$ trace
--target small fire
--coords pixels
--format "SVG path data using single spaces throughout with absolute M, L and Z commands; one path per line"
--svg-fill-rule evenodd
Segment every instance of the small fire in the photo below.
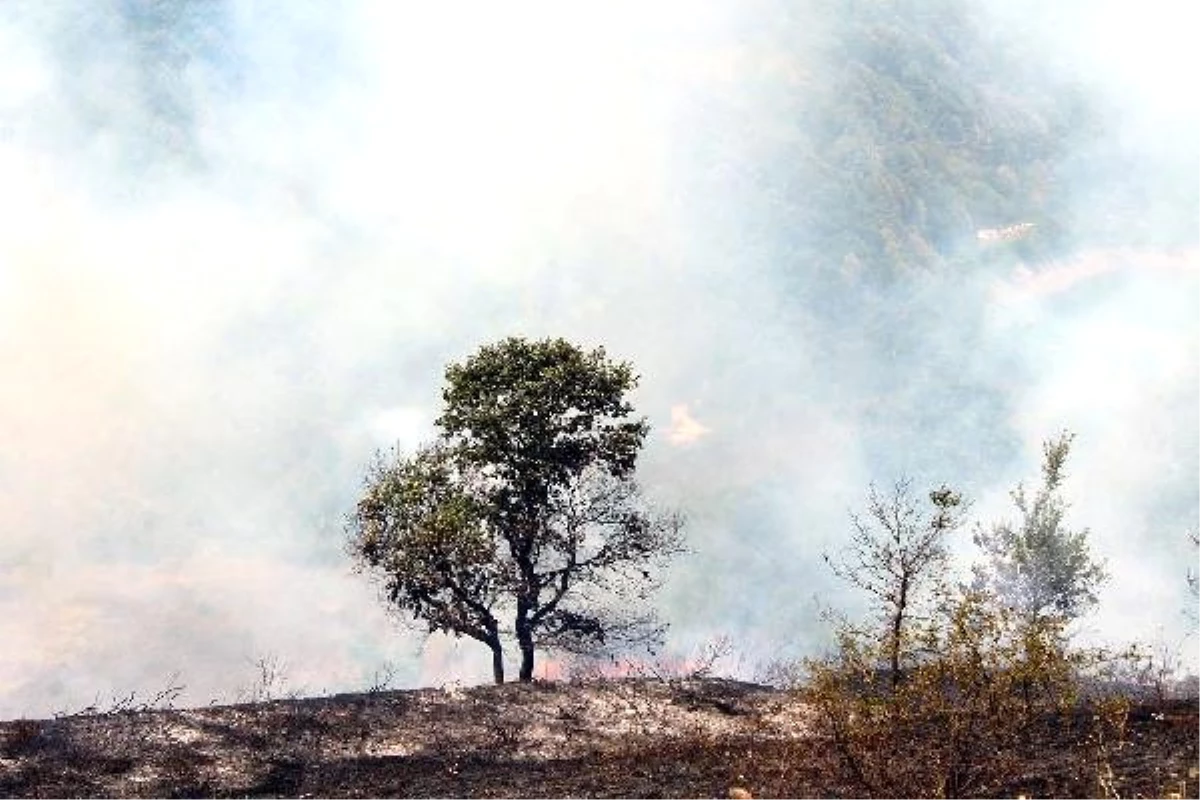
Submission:
M 671 424 L 667 432 L 668 441 L 676 446 L 689 444 L 710 433 L 710 429 L 693 418 L 686 404 L 680 404 L 671 407 Z

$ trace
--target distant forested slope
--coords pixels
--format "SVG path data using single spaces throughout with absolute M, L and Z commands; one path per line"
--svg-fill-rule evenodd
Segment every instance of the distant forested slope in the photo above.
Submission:
M 712 218 L 735 214 L 739 240 L 729 249 L 778 286 L 781 307 L 820 337 L 820 351 L 846 383 L 878 393 L 881 402 L 862 408 L 871 460 L 884 468 L 912 466 L 916 443 L 938 455 L 937 469 L 978 458 L 981 446 L 1000 461 L 1015 451 L 1007 423 L 1024 369 L 1018 343 L 998 340 L 983 326 L 992 283 L 1021 263 L 1036 269 L 1086 247 L 1152 243 L 1155 237 L 1135 234 L 1146 215 L 1146 175 L 1124 160 L 1101 97 L 1054 68 L 1040 45 L 994 26 L 984 4 L 953 0 L 918 0 L 790 3 L 766 0 L 736 34 L 735 75 L 707 93 L 691 112 L 695 137 L 688 141 L 713 166 L 694 189 L 709 205 Z
M 906 274 L 939 270 L 976 256 L 979 231 L 1032 223 L 1013 245 L 1022 258 L 1043 257 L 1060 253 L 1070 240 L 1070 183 L 1059 180 L 1076 153 L 1099 138 L 1099 116 L 1082 90 L 1052 78 L 1019 42 L 994 36 L 978 6 L 957 0 L 923 2 L 847 2 L 763 9 L 763 28 L 743 33 L 752 64 L 726 94 L 709 102 L 700 121 L 723 132 L 707 144 L 724 150 L 717 162 L 739 166 L 736 190 L 752 204 L 747 211 L 777 230 L 792 230 L 776 260 L 799 270 L 838 275 L 852 283 L 862 279 L 888 282 Z
M 1050 86 L 1012 51 L 991 40 L 959 2 L 850 4 L 837 20 L 825 59 L 829 77 L 820 96 L 825 123 L 814 132 L 812 155 L 826 191 L 816 196 L 816 224 L 829 244 L 827 258 L 860 264 L 876 275 L 937 268 L 975 242 L 978 230 L 1033 223 L 1037 232 L 1021 242 L 1028 254 L 1052 252 L 1061 239 L 1065 198 L 1057 190 L 1056 171 L 1080 138 L 1089 136 L 1088 111 L 1082 98 L 1066 87 Z

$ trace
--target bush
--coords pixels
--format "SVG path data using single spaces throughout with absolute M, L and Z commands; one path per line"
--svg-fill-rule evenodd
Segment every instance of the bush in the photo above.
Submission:
M 1090 698 L 1085 709 L 1080 693 L 1080 677 L 1106 654 L 1069 649 L 1059 621 L 1030 621 L 982 592 L 965 592 L 951 601 L 911 646 L 920 655 L 894 686 L 887 668 L 887 646 L 845 626 L 839 633 L 839 649 L 833 657 L 809 663 L 808 695 L 816 710 L 815 725 L 831 744 L 836 757 L 836 778 L 868 796 L 958 797 L 995 794 L 1019 786 L 1024 763 L 1040 737 L 1068 726 L 1085 728 L 1069 738 L 1090 750 L 1078 753 L 1078 763 L 1094 765 L 1097 783 L 1104 777 L 1108 749 L 1121 734 L 1128 703 L 1121 697 Z

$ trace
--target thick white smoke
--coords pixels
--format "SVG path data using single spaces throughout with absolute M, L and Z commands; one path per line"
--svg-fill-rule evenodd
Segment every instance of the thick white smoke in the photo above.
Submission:
M 633 362 L 643 378 L 635 401 L 654 426 L 642 476 L 650 492 L 690 513 L 693 554 L 680 562 L 661 599 L 679 648 L 723 632 L 757 652 L 802 651 L 821 641 L 811 595 L 841 602 L 818 554 L 836 545 L 869 480 L 895 478 L 869 456 L 894 439 L 897 465 L 926 445 L 911 431 L 878 429 L 889 403 L 921 401 L 924 383 L 869 394 L 858 381 L 874 364 L 839 364 L 828 356 L 830 332 L 808 318 L 827 298 L 782 293 L 762 255 L 764 243 L 797 232 L 760 229 L 739 196 L 699 197 L 694 190 L 743 165 L 707 161 L 697 139 L 730 136 L 775 117 L 754 88 L 773 81 L 802 92 L 809 58 L 803 41 L 792 58 L 756 49 L 753 20 L 729 6 L 610 4 L 584 14 L 555 3 L 434 10 L 390 3 L 186 4 L 27 2 L 0 7 L 0 679 L 0 717 L 78 708 L 116 692 L 152 692 L 177 671 L 192 703 L 232 697 L 255 679 L 254 660 L 272 654 L 289 664 L 291 688 L 318 691 L 362 687 L 385 659 L 399 663 L 401 684 L 486 674 L 486 659 L 467 645 L 431 644 L 425 660 L 341 554 L 341 524 L 375 448 L 417 444 L 433 429 L 444 365 L 505 334 L 561 335 Z M 1080 433 L 1068 490 L 1115 577 L 1097 628 L 1182 633 L 1184 533 L 1175 526 L 1196 516 L 1197 260 L 1194 235 L 1188 249 L 1085 253 L 990 283 L 986 344 L 1013 353 L 1021 374 L 993 376 L 1019 456 L 980 453 L 969 474 L 919 477 L 963 481 L 993 517 L 1016 479 L 1036 477 L 1039 440 L 1066 426 Z M 1132 152 L 1148 152 L 1153 132 L 1137 121 L 1169 112 L 1173 139 L 1155 146 L 1194 160 L 1195 100 L 1146 106 L 1141 89 L 1177 75 L 1171 60 L 1105 62 L 1095 41 L 1142 12 L 1113 4 L 1096 27 L 1053 28 L 991 8 L 996 24 L 1046 33 L 1035 46 L 1093 81 L 1129 119 L 1117 134 Z M 722 130 L 694 131 L 688 121 L 715 95 L 745 97 Z M 1078 214 L 1093 206 L 1081 184 Z

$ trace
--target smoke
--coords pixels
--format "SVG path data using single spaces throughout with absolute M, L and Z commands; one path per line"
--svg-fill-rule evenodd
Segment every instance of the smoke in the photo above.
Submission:
M 463 642 L 423 641 L 397 625 L 341 552 L 341 526 L 376 448 L 413 447 L 432 432 L 444 365 L 503 335 L 562 336 L 631 361 L 642 376 L 635 403 L 654 425 L 640 475 L 651 494 L 688 512 L 692 553 L 678 562 L 660 599 L 679 653 L 722 633 L 755 654 L 811 652 L 824 641 L 816 605 L 856 603 L 822 568 L 820 551 L 837 547 L 871 479 L 963 484 L 984 520 L 1007 514 L 1006 491 L 1036 477 L 1040 440 L 1067 426 L 1079 434 L 1068 472 L 1073 520 L 1089 527 L 1114 576 L 1094 625 L 1101 631 L 1183 632 L 1185 530 L 1197 518 L 1197 231 L 1195 164 L 1196 102 L 1180 82 L 1194 54 L 1161 32 L 1185 30 L 1170 8 L 1054 4 L 1053 10 L 980 6 L 972 14 L 1047 67 L 1046 83 L 1074 80 L 1098 98 L 1108 117 L 1059 173 L 1079 237 L 1053 260 L 920 278 L 847 294 L 792 254 L 837 247 L 824 231 L 782 213 L 778 192 L 803 191 L 807 172 L 783 184 L 774 136 L 812 129 L 835 9 L 820 3 L 781 9 L 615 3 L 586 13 L 552 4 L 429 10 L 386 3 L 9 3 L 0 10 L 0 695 L 0 717 L 78 708 L 112 692 L 152 692 L 177 671 L 191 703 L 231 698 L 254 679 L 253 660 L 273 653 L 290 666 L 289 685 L 315 691 L 360 688 L 387 659 L 400 665 L 400 684 L 487 678 L 487 654 Z M 1110 58 L 1114 30 L 1147 58 Z

